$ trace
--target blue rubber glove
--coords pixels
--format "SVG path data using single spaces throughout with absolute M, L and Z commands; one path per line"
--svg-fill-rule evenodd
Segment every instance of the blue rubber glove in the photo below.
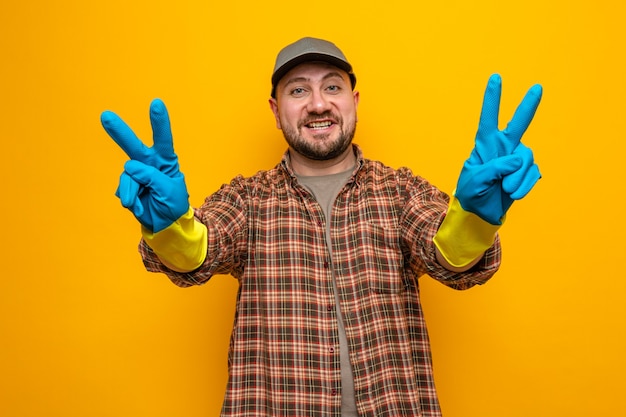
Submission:
M 131 159 L 125 165 L 116 193 L 124 207 L 128 208 L 143 226 L 155 233 L 166 228 L 189 211 L 188 194 L 183 174 L 179 170 L 178 158 L 174 151 L 169 117 L 164 103 L 157 98 L 150 104 L 150 117 L 153 133 L 153 147 L 146 147 L 124 121 L 113 112 L 106 111 L 101 114 L 101 121 L 104 129 Z
M 512 119 L 504 130 L 499 130 L 498 123 L 502 81 L 499 75 L 495 74 L 490 77 L 486 89 L 474 148 L 464 165 L 457 183 L 455 195 L 463 209 L 477 215 L 490 224 L 501 225 L 504 217 L 514 200 L 523 198 L 541 177 L 531 150 L 521 143 L 521 139 L 533 118 L 542 96 L 542 88 L 539 84 L 531 87 L 516 110 Z

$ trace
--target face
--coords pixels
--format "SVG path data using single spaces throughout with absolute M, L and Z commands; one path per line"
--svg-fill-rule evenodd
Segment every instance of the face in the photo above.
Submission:
M 290 149 L 308 159 L 320 161 L 333 159 L 345 153 L 350 146 L 355 132 L 357 119 L 356 114 L 359 96 L 358 92 L 352 92 L 350 80 L 346 72 L 326 63 L 313 62 L 301 64 L 290 71 L 278 82 L 275 99 L 270 99 L 270 105 L 275 116 L 277 127 L 282 130 Z

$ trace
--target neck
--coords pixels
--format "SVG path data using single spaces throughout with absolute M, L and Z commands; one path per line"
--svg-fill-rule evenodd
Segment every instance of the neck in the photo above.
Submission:
M 296 174 L 304 176 L 315 176 L 330 175 L 344 172 L 354 167 L 356 160 L 353 147 L 349 146 L 344 153 L 335 158 L 327 160 L 316 160 L 310 159 L 298 153 L 291 148 L 290 149 L 290 158 L 291 166 Z

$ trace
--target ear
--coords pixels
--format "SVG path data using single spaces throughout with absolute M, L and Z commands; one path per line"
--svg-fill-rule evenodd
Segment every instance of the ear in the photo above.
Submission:
M 274 97 L 269 99 L 269 104 L 272 111 L 274 115 L 276 121 L 276 125 L 277 129 L 282 129 L 280 121 L 278 105 L 277 101 Z
M 353 94 L 355 109 L 355 120 L 358 121 L 358 113 L 357 111 L 360 98 L 360 94 L 359 91 L 354 91 Z

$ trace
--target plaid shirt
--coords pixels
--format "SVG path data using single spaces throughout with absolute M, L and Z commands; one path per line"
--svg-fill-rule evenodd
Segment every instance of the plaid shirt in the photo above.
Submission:
M 335 280 L 353 368 L 355 399 L 360 416 L 441 416 L 434 384 L 429 341 L 419 298 L 418 277 L 426 274 L 452 288 L 465 289 L 486 282 L 500 265 L 500 247 L 498 239 L 475 268 L 465 273 L 452 273 L 437 264 L 432 239 L 447 210 L 449 197 L 406 168 L 395 170 L 364 158 L 356 145 L 357 165 L 351 178 L 335 200 L 331 218 L 332 260 L 326 242 L 326 219 L 311 193 L 298 183 L 289 163 L 288 152 L 274 169 L 260 172 L 249 178 L 238 177 L 207 199 L 195 214 L 208 228 L 208 255 L 203 265 L 191 273 L 176 273 L 163 266 L 149 247 L 142 242 L 139 247 L 148 271 L 165 273 L 175 284 L 183 287 L 206 283 L 213 274 L 230 274 L 238 279 L 240 287 L 229 354 L 229 379 L 221 416 L 280 417 L 341 416 L 341 384 L 337 311 L 333 286 Z

